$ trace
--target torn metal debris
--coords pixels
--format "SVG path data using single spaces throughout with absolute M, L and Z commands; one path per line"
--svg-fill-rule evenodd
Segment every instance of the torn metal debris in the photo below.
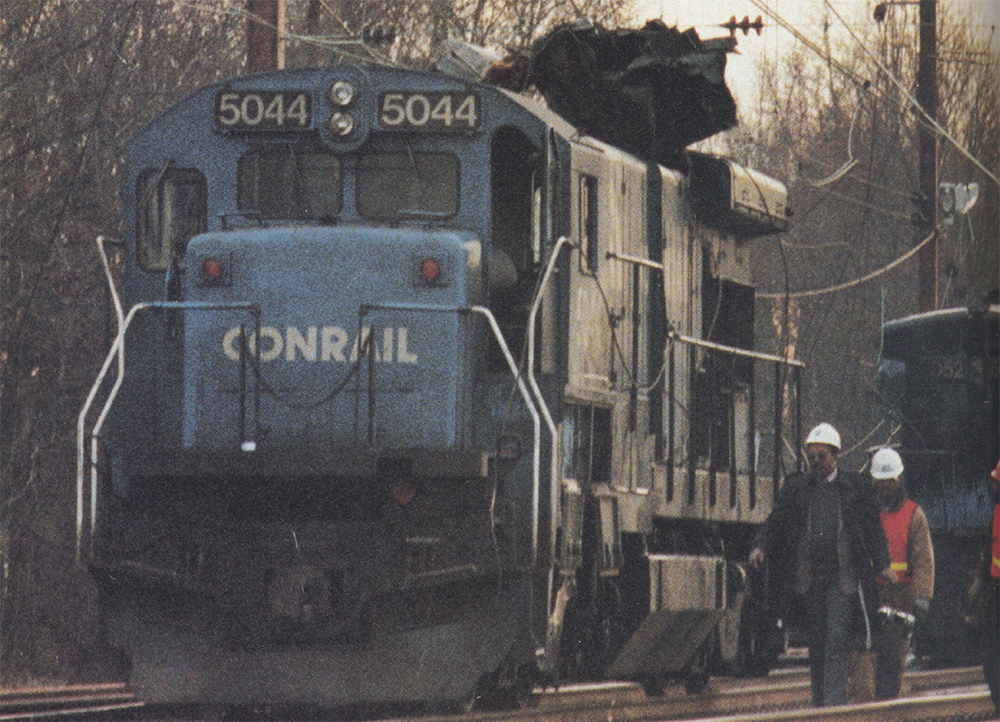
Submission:
M 676 168 L 685 168 L 684 149 L 689 145 L 736 125 L 736 106 L 724 79 L 727 52 L 735 51 L 736 38 L 728 37 L 701 40 L 693 28 L 682 32 L 654 19 L 640 29 L 607 29 L 591 23 L 561 24 L 534 44 L 530 57 L 510 55 L 486 69 L 479 79 L 517 92 L 533 87 L 542 94 L 550 108 L 587 134 L 646 159 Z

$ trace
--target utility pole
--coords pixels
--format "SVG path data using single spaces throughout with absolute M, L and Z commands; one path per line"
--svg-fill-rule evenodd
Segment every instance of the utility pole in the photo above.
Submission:
M 247 0 L 247 72 L 251 74 L 285 68 L 285 0 Z
M 917 102 L 926 114 L 926 118 L 918 113 L 919 177 L 919 201 L 920 216 L 918 242 L 932 232 L 935 236 L 918 253 L 918 312 L 935 310 L 937 305 L 938 246 L 939 240 L 937 227 L 938 215 L 937 190 L 938 186 L 937 163 L 937 133 L 930 123 L 937 118 L 936 26 L 936 0 L 919 0 L 919 59 L 916 94 Z

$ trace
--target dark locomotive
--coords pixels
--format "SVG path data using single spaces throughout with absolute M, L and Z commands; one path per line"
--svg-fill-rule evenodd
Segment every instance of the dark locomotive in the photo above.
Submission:
M 936 664 L 958 666 L 977 664 L 976 643 L 962 623 L 960 614 L 972 568 L 978 563 L 983 537 L 992 521 L 987 476 L 1000 458 L 1000 397 L 998 390 L 998 347 L 1000 343 L 1000 307 L 995 302 L 978 307 L 946 309 L 913 315 L 884 324 L 882 361 L 877 379 L 881 395 L 900 424 L 899 450 L 905 465 L 905 481 L 909 495 L 924 507 L 931 530 L 936 562 L 935 589 L 928 617 L 915 628 L 916 651 Z
M 99 584 L 107 640 L 126 660 L 135 692 L 148 702 L 210 704 L 516 703 L 539 681 L 611 678 L 639 680 L 651 694 L 677 679 L 697 690 L 710 673 L 744 668 L 758 652 L 748 625 L 741 625 L 745 559 L 754 530 L 770 510 L 780 475 L 783 438 L 798 439 L 798 363 L 754 351 L 749 249 L 752 238 L 787 228 L 784 186 L 725 158 L 692 153 L 683 172 L 643 160 L 580 132 L 535 97 L 448 75 L 377 66 L 344 65 L 243 77 L 203 89 L 167 111 L 129 143 L 125 165 L 126 263 L 117 337 L 80 422 L 79 542 Z

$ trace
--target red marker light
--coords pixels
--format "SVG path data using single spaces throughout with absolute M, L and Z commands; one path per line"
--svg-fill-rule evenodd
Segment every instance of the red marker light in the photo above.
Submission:
M 441 270 L 439 262 L 435 259 L 431 258 L 427 258 L 422 261 L 420 265 L 420 272 L 422 277 L 427 281 L 432 282 L 439 279 Z
M 223 262 L 216 259 L 207 259 L 203 262 L 202 269 L 203 274 L 207 280 L 212 281 L 218 280 L 223 276 L 224 268 Z

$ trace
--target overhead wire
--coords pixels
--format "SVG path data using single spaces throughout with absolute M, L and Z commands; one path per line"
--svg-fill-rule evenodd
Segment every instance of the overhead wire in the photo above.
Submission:
M 896 196 L 909 199 L 913 192 L 902 189 L 898 186 L 891 186 L 871 180 L 866 178 L 854 176 L 851 181 L 856 184 L 866 186 L 879 191 L 881 194 Z M 823 161 L 808 154 L 799 154 L 799 159 L 822 165 Z M 806 178 L 807 182 L 810 179 Z
M 787 294 L 789 298 L 801 298 L 822 295 L 842 290 L 859 285 L 880 276 L 893 269 L 913 256 L 932 240 L 937 234 L 936 228 L 916 245 L 905 253 L 888 264 L 857 279 L 821 289 L 794 292 Z M 759 293 L 754 297 L 772 299 L 785 298 L 787 293 Z
M 966 149 L 933 117 L 926 110 L 913 95 L 881 60 L 867 46 L 857 35 L 850 26 L 835 9 L 829 0 L 824 0 L 825 4 L 842 24 L 861 49 L 905 96 L 928 124 L 934 128 L 940 135 L 946 139 L 964 156 L 991 179 L 995 184 L 1000 185 L 1000 180 L 995 173 L 990 170 Z M 756 4 L 761 0 L 750 0 Z
M 995 183 L 1000 185 L 1000 179 L 967 149 L 934 118 L 926 110 L 913 95 L 881 60 L 870 50 L 828 0 L 824 0 L 825 5 L 829 8 L 866 55 L 891 82 L 898 88 L 926 122 L 941 136 L 945 139 Z M 870 89 L 870 81 L 863 80 L 804 35 L 782 16 L 772 9 L 762 0 L 749 0 L 760 10 L 814 53 L 858 86 L 866 90 Z
M 393 61 L 368 45 L 363 39 L 355 37 L 343 37 L 302 35 L 295 33 L 290 33 L 286 30 L 278 40 L 287 42 L 292 41 L 336 51 L 346 56 L 361 60 L 373 60 L 385 65 L 397 65 Z M 207 5 L 189 0 L 179 0 L 178 4 L 209 13 L 226 15 L 254 21 L 275 31 L 279 30 L 276 26 L 249 12 L 244 7 L 236 6 L 231 9 L 217 6 Z M 327 4 L 323 3 L 324 8 L 331 11 Z M 364 53 L 358 52 L 358 48 L 364 49 Z
M 825 179 L 814 181 L 806 177 L 807 182 L 816 187 L 823 187 L 835 182 L 848 173 L 859 161 L 853 157 L 853 136 L 855 127 L 861 108 L 861 103 L 859 102 L 856 107 L 849 129 L 847 145 L 848 155 L 848 159 L 844 164 Z
M 901 212 L 889 210 L 880 206 L 861 200 L 847 194 L 839 192 L 831 188 L 824 189 L 826 194 L 856 205 L 865 208 L 877 211 L 882 214 L 899 219 L 905 220 L 909 220 L 910 216 Z
M 892 73 L 864 44 L 828 0 L 824 0 L 825 4 L 878 67 L 897 87 L 939 134 L 947 139 L 961 153 L 996 182 L 996 176 L 965 149 L 934 119 L 924 109 Z M 911 257 L 936 236 L 936 230 L 906 253 L 887 265 L 860 278 L 825 288 L 791 293 L 768 293 L 758 294 L 758 298 L 797 298 L 815 296 L 846 289 L 873 279 L 891 270 Z M 834 59 L 831 53 L 824 51 L 795 28 L 776 12 L 760 0 L 751 0 L 756 6 L 808 48 L 863 89 L 869 89 L 867 82 L 861 83 L 856 75 Z M 848 161 L 828 177 L 819 181 L 806 180 L 816 187 L 824 187 L 843 177 L 855 166 L 852 147 L 853 133 L 857 115 L 856 109 L 851 125 L 848 142 Z M 825 194 L 898 218 L 908 218 L 905 214 L 891 211 L 827 188 Z M 876 183 L 865 181 L 866 186 L 879 187 Z M 899 193 L 889 188 L 890 192 Z
M 788 21 L 761 0 L 749 0 L 760 10 L 804 45 L 862 89 L 869 87 L 870 81 L 860 78 L 849 69 L 834 58 L 831 53 L 825 51 L 804 35 Z
M 768 7 L 760 0 L 751 0 L 759 8 L 825 61 L 831 67 L 835 68 L 858 86 L 859 90 L 872 94 L 873 90 L 869 81 L 861 79 L 833 57 L 831 52 L 822 49 L 815 43 L 811 41 L 778 13 Z M 806 181 L 811 185 L 818 188 L 824 188 L 846 176 L 859 162 L 853 155 L 854 134 L 862 106 L 860 102 L 856 108 L 849 128 L 848 147 L 848 160 L 826 178 L 815 181 L 802 173 Z M 877 211 L 891 217 L 909 219 L 908 215 L 886 209 L 828 189 L 826 194 L 857 205 Z M 876 185 L 872 181 L 862 179 L 861 182 L 867 185 Z M 889 193 L 899 194 L 899 190 L 886 188 Z M 826 195 L 817 205 L 821 205 L 827 199 Z M 878 93 L 873 94 L 878 97 Z

